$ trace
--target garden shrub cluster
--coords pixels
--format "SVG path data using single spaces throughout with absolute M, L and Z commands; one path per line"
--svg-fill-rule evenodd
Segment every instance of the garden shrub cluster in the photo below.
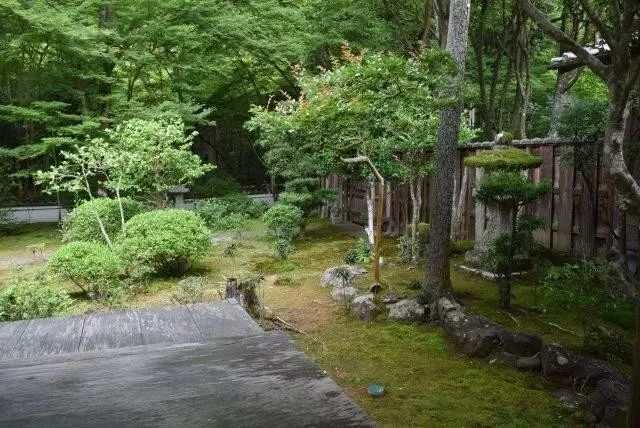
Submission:
M 301 209 L 293 205 L 281 203 L 277 203 L 264 213 L 262 219 L 269 229 L 272 235 L 276 237 L 275 249 L 279 258 L 285 259 L 295 251 L 292 241 L 303 221 L 304 214 Z
M 239 183 L 231 177 L 219 169 L 215 169 L 206 173 L 195 181 L 190 187 L 190 193 L 194 198 L 199 199 L 216 198 L 242 192 Z
M 194 262 L 206 256 L 210 245 L 209 232 L 201 218 L 191 212 L 173 209 L 140 212 L 125 223 L 125 228 L 116 235 L 111 248 L 103 243 L 91 241 L 76 241 L 65 244 L 51 258 L 47 266 L 49 272 L 53 277 L 70 281 L 82 290 L 89 298 L 104 301 L 111 304 L 116 303 L 123 297 L 125 292 L 134 290 L 144 283 L 139 280 L 147 276 L 181 274 L 187 271 Z
M 187 271 L 193 263 L 203 258 L 207 253 L 210 247 L 210 239 L 209 232 L 204 222 L 199 216 L 192 212 L 176 209 L 167 209 L 142 213 L 135 216 L 127 223 L 124 231 L 116 237 L 114 249 L 116 253 L 123 261 L 129 272 L 137 276 L 153 273 L 163 275 L 170 275 L 181 274 Z
M 359 263 L 363 264 L 367 264 L 371 262 L 373 257 L 373 250 L 372 246 L 369 241 L 365 238 L 358 238 L 355 248 L 348 250 L 346 254 L 344 259 L 345 263 L 352 265 Z
M 49 272 L 60 278 L 69 280 L 93 298 L 103 300 L 111 299 L 120 294 L 120 279 L 123 273 L 123 266 L 121 261 L 113 251 L 105 245 L 94 242 L 75 241 L 63 246 L 52 256 L 48 264 Z
M 0 290 L 0 321 L 13 321 L 25 319 L 40 318 L 49 317 L 63 312 L 73 303 L 68 294 L 48 282 L 44 276 L 40 275 L 30 278 L 24 278 L 20 277 L 12 279 L 5 287 Z
M 96 242 L 105 243 L 97 218 L 99 216 L 109 237 L 113 237 L 119 233 L 122 228 L 122 220 L 118 200 L 104 197 L 89 200 L 80 204 L 71 211 L 65 218 L 62 225 L 63 235 L 63 240 L 67 242 L 78 241 Z M 137 214 L 145 211 L 145 206 L 141 203 L 129 198 L 121 198 L 122 208 L 122 212 L 125 222 Z
M 268 204 L 263 201 L 257 201 L 245 194 L 235 194 L 210 200 L 198 202 L 195 211 L 206 223 L 212 231 L 230 230 L 242 230 L 248 218 L 259 218 L 268 208 Z
M 615 266 L 609 262 L 596 259 L 585 259 L 572 263 L 568 263 L 558 266 L 549 267 L 543 279 L 541 290 L 543 294 L 544 302 L 547 307 L 573 311 L 582 314 L 582 319 L 584 338 L 583 346 L 592 353 L 605 357 L 615 356 L 625 358 L 629 357 L 630 347 L 619 332 L 608 329 L 603 321 L 607 321 L 617 328 L 629 329 L 633 327 L 635 302 L 626 295 L 618 286 L 617 281 L 619 277 Z

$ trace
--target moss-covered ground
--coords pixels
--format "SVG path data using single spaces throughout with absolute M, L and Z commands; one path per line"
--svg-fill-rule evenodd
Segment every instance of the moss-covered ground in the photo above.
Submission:
M 580 417 L 566 411 L 551 394 L 552 385 L 547 384 L 541 376 L 495 365 L 483 360 L 469 359 L 449 346 L 441 328 L 391 323 L 382 315 L 373 323 L 367 324 L 355 319 L 340 305 L 332 301 L 329 290 L 318 285 L 323 270 L 341 263 L 346 251 L 355 246 L 356 239 L 321 221 L 312 223 L 306 238 L 295 243 L 297 250 L 288 260 L 275 260 L 272 242 L 259 222 L 252 222 L 240 242 L 238 254 L 234 259 L 222 257 L 224 241 L 214 246 L 210 255 L 195 268 L 197 274 L 207 276 L 215 287 L 221 287 L 225 277 L 261 273 L 266 279 L 258 291 L 268 309 L 305 333 L 290 333 L 301 348 L 382 426 L 449 426 L 454 427 L 515 426 L 581 426 Z M 508 312 L 498 311 L 495 283 L 463 273 L 455 265 L 461 260 L 453 259 L 452 278 L 457 297 L 473 311 L 487 316 L 511 329 L 537 332 L 547 341 L 556 340 L 577 347 L 580 343 L 580 315 L 557 311 L 542 313 L 537 310 L 539 295 L 532 285 L 516 285 L 514 307 Z M 385 266 L 382 271 L 383 284 L 394 291 L 413 295 L 419 291 L 411 287 L 422 275 L 423 267 L 395 263 L 395 240 L 387 239 L 384 245 Z M 0 239 L 0 259 L 38 241 L 53 249 L 59 244 L 59 236 L 51 226 L 38 226 L 17 235 Z M 178 279 L 154 280 L 148 284 L 147 291 L 127 299 L 124 305 L 134 307 L 173 304 L 172 291 Z M 70 311 L 74 313 L 108 309 L 101 305 L 80 299 Z M 373 382 L 383 384 L 387 394 L 379 398 L 368 397 L 364 388 Z M 372 282 L 370 273 L 357 281 L 357 287 L 364 291 Z

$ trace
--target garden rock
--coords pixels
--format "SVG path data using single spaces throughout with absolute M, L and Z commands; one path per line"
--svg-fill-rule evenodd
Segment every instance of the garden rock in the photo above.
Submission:
M 353 287 L 345 287 L 337 286 L 332 289 L 331 294 L 332 298 L 336 301 L 343 303 L 351 303 L 354 298 L 355 298 L 357 294 L 357 290 Z
M 388 305 L 396 303 L 402 300 L 407 299 L 407 295 L 402 293 L 398 293 L 388 292 L 383 298 L 383 303 Z
M 561 345 L 554 343 L 543 345 L 540 355 L 542 366 L 545 376 L 556 380 L 568 385 L 578 384 L 582 387 L 593 387 L 602 379 L 609 379 L 621 383 L 625 383 L 626 379 L 615 367 L 604 361 L 587 358 L 567 349 Z
M 355 297 L 352 302 L 352 314 L 357 318 L 363 321 L 370 322 L 374 319 L 377 309 L 374 299 L 374 294 L 368 293 Z
M 336 274 L 336 270 L 340 268 L 346 268 L 349 273 L 349 277 L 347 281 L 349 284 L 353 278 L 357 276 L 365 274 L 367 271 L 366 269 L 360 266 L 354 265 L 347 265 L 343 266 L 339 266 L 333 267 L 326 269 L 323 274 L 320 282 L 321 286 L 327 286 L 340 287 L 344 286 L 342 278 Z
M 537 356 L 532 356 L 530 357 L 520 357 L 516 362 L 516 366 L 518 369 L 530 371 L 535 371 L 540 370 L 542 366 L 540 358 Z
M 491 360 L 492 364 L 494 362 L 499 362 L 499 363 L 513 367 L 515 367 L 519 358 L 518 356 L 507 352 L 498 352 L 497 354 L 496 352 L 494 359 Z
M 389 319 L 401 322 L 414 322 L 423 320 L 425 315 L 425 308 L 413 299 L 404 299 L 390 305 L 386 306 L 389 311 Z
M 444 324 L 446 330 L 453 339 L 457 347 L 464 353 L 469 356 L 483 358 L 493 354 L 499 350 L 501 346 L 500 336 L 504 334 L 505 330 L 500 326 L 480 316 L 464 316 L 457 310 L 452 310 L 447 312 Z
M 589 411 L 595 420 L 597 426 L 604 427 L 609 427 L 624 426 L 624 423 L 630 390 L 629 385 L 626 381 L 622 382 L 610 379 L 600 379 L 597 383 L 595 388 L 589 399 Z
M 571 389 L 567 388 L 560 388 L 553 391 L 552 394 L 561 402 L 563 406 L 569 409 L 576 409 L 581 405 L 581 400 L 576 393 L 576 392 Z
M 521 333 L 513 333 L 506 331 L 500 337 L 504 351 L 520 356 L 525 357 L 536 355 L 540 352 L 542 345 L 542 341 L 539 336 L 533 334 Z

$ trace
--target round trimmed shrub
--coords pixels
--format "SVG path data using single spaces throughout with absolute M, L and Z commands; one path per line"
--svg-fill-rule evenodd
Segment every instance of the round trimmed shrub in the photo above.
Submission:
M 122 227 L 121 215 L 117 199 L 105 198 L 97 198 L 82 203 L 73 209 L 65 218 L 63 222 L 63 240 L 67 242 L 77 241 L 96 242 L 105 243 L 96 215 L 97 212 L 104 225 L 106 232 L 112 240 L 120 231 Z M 121 198 L 123 211 L 125 222 L 137 214 L 145 211 L 144 205 L 130 198 Z
M 303 212 L 297 206 L 281 203 L 277 203 L 268 210 L 262 217 L 262 219 L 274 235 L 279 238 L 291 239 L 296 233 L 296 229 L 301 225 L 303 218 Z
M 123 271 L 122 263 L 115 253 L 105 245 L 93 242 L 76 241 L 63 246 L 52 256 L 47 265 L 49 272 L 58 277 L 71 281 L 93 298 L 109 297 L 104 294 L 112 294 L 104 290 L 115 288 L 113 284 L 118 284 Z
M 142 213 L 135 216 L 126 223 L 125 230 L 116 238 L 114 248 L 116 252 L 125 263 L 131 273 L 138 275 L 152 273 L 167 275 L 181 274 L 187 271 L 192 263 L 203 258 L 208 254 L 210 247 L 210 239 L 209 232 L 204 222 L 199 216 L 192 212 L 176 209 L 168 209 Z

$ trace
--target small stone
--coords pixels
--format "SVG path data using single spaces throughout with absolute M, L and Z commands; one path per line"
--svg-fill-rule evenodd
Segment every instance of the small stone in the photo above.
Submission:
M 563 366 L 569 363 L 569 360 L 563 356 L 560 355 L 557 357 L 557 361 L 559 365 Z
M 377 309 L 374 299 L 374 295 L 370 293 L 360 295 L 354 298 L 352 302 L 352 314 L 357 318 L 363 321 L 370 322 L 374 319 Z
M 423 320 L 425 313 L 425 308 L 413 299 L 405 299 L 399 301 L 396 303 L 388 305 L 387 308 L 389 311 L 389 319 L 394 321 L 405 322 L 414 322 Z
M 355 298 L 357 294 L 357 290 L 353 287 L 334 287 L 331 292 L 331 295 L 334 300 L 343 303 L 350 303 Z

